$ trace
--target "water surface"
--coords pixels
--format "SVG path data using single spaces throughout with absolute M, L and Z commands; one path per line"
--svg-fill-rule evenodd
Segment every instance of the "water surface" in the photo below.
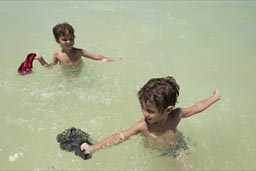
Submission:
M 56 135 L 72 125 L 92 134 L 92 139 L 99 140 L 122 129 L 126 129 L 142 117 L 136 93 L 150 78 L 170 75 L 175 77 L 181 87 L 178 106 L 189 106 L 195 102 L 211 95 L 217 87 L 220 91 L 222 96 L 220 101 L 203 113 L 183 120 L 179 126 L 179 130 L 187 137 L 190 150 L 188 165 L 195 170 L 256 170 L 256 165 L 254 161 L 256 148 L 255 125 L 256 119 L 254 109 L 256 79 L 255 81 L 256 9 L 256 2 L 250 1 L 100 1 L 0 1 L 1 47 L 0 100 L 1 104 L 0 117 L 0 165 L 2 170 L 101 170 L 105 169 L 116 170 L 170 170 L 175 169 L 175 161 L 169 157 L 159 157 L 158 153 L 143 146 L 141 137 L 135 136 L 128 141 L 109 149 L 100 151 L 94 154 L 92 160 L 84 161 L 72 154 L 60 150 L 55 139 Z M 84 48 L 89 51 L 114 57 L 123 56 L 123 61 L 112 63 L 105 63 L 84 59 L 84 65 L 79 74 L 64 75 L 61 66 L 56 66 L 51 69 L 41 67 L 39 63 L 35 60 L 32 74 L 25 76 L 17 75 L 16 70 L 29 52 L 35 51 L 43 55 L 46 60 L 50 61 L 53 51 L 59 47 L 54 40 L 51 29 L 56 24 L 64 21 L 68 22 L 74 26 L 76 37 L 76 47 Z

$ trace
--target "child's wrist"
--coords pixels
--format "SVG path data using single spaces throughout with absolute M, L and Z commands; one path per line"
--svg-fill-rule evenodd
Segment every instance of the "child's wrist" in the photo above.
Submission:
M 94 147 L 92 146 L 94 145 L 90 145 L 88 149 L 90 155 L 91 154 L 95 152 L 95 151 Z

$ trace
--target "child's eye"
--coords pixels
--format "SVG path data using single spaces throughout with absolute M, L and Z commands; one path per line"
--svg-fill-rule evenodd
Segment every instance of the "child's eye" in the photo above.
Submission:
M 149 114 L 153 114 L 155 112 L 151 110 L 147 110 L 147 111 Z
M 74 41 L 74 39 L 72 38 L 70 39 L 61 39 L 64 41 Z

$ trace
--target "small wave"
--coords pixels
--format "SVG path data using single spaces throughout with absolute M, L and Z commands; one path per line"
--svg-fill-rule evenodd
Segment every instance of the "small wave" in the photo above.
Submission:
M 22 156 L 23 156 L 23 153 L 21 152 L 19 153 L 17 153 L 11 156 L 9 156 L 9 161 L 12 162 L 16 161 L 16 160 Z

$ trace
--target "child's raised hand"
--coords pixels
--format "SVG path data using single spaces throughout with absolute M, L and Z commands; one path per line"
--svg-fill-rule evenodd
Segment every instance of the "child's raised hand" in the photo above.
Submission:
M 216 95 L 217 100 L 221 99 L 220 98 L 220 93 L 218 89 L 216 89 L 213 93 L 215 97 Z

